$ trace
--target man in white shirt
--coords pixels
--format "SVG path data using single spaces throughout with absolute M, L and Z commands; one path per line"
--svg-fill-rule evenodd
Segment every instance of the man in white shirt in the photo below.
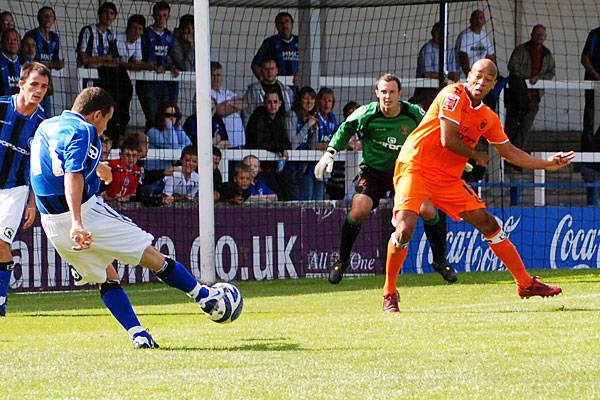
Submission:
M 232 91 L 221 87 L 223 80 L 223 66 L 218 62 L 211 62 L 211 95 L 215 100 L 217 104 L 216 109 L 216 113 L 222 118 L 225 125 L 226 131 L 229 137 L 229 148 L 243 148 L 246 140 L 244 126 L 240 113 L 246 106 L 244 99 Z
M 471 68 L 475 62 L 486 57 L 496 63 L 495 51 L 491 39 L 483 28 L 486 22 L 483 10 L 474 10 L 470 17 L 470 26 L 459 34 L 456 43 L 456 52 L 462 78 L 466 78 Z

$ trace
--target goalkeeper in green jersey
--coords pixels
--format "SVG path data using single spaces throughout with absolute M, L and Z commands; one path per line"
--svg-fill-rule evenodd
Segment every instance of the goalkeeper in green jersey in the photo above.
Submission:
M 399 78 L 388 72 L 377 79 L 375 90 L 378 100 L 359 108 L 341 125 L 332 138 L 326 151 L 315 167 L 315 177 L 320 180 L 324 179 L 325 172 L 332 172 L 335 154 L 344 148 L 353 135 L 358 134 L 363 146 L 363 155 L 359 175 L 355 178 L 356 185 L 351 208 L 343 224 L 340 244 L 339 259 L 334 263 L 329 272 L 329 283 L 338 284 L 349 265 L 352 247 L 360 231 L 362 223 L 372 210 L 378 207 L 380 199 L 393 190 L 393 174 L 397 156 L 406 138 L 417 126 L 425 113 L 419 106 L 400 100 L 402 92 Z M 426 235 L 433 253 L 433 269 L 440 273 L 445 280 L 452 283 L 457 281 L 456 271 L 446 262 L 446 215 L 437 209 L 427 200 L 421 207 L 420 214 L 424 221 Z

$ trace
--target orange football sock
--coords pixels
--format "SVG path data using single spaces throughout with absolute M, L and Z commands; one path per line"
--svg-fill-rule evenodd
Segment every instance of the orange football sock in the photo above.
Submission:
M 398 276 L 407 255 L 408 250 L 408 246 L 401 248 L 397 248 L 390 238 L 388 245 L 386 263 L 386 277 L 384 287 L 384 295 L 396 292 L 396 285 Z
M 496 233 L 486 238 L 492 251 L 504 264 L 511 273 L 519 286 L 528 287 L 532 285 L 532 277 L 527 272 L 524 264 L 516 248 L 508 237 L 503 238 L 499 237 L 505 235 L 501 230 Z

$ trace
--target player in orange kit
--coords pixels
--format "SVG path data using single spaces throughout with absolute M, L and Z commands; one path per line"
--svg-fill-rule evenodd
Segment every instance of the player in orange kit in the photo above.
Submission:
M 496 83 L 497 69 L 494 63 L 487 59 L 481 59 L 472 66 L 466 84 L 459 83 L 448 86 L 439 93 L 420 124 L 406 140 L 397 159 L 394 176 L 395 195 L 393 224 L 396 228 L 388 244 L 383 312 L 399 312 L 399 295 L 396 288 L 397 277 L 407 254 L 407 247 L 415 229 L 420 206 L 427 199 L 457 221 L 462 219 L 470 223 L 483 234 L 491 249 L 513 275 L 517 284 L 519 296 L 528 298 L 534 296 L 553 296 L 562 292 L 560 287 L 548 285 L 529 275 L 517 250 L 495 219 L 487 210 L 485 204 L 461 177 L 465 164 L 469 158 L 474 159 L 478 165 L 487 166 L 489 154 L 474 149 L 480 137 L 485 137 L 507 161 L 522 168 L 539 169 L 554 171 L 569 165 L 575 152 L 557 153 L 545 160 L 533 157 L 512 145 L 504 132 L 498 116 L 481 101 L 491 90 Z

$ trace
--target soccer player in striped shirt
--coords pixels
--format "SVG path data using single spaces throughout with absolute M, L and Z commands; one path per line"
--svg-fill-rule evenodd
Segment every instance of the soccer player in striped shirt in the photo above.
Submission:
M 33 62 L 23 65 L 18 83 L 20 93 L 10 96 L 0 97 L 0 255 L 0 316 L 5 316 L 7 303 L 8 290 L 14 266 L 11 250 L 11 245 L 14 239 L 22 219 L 24 208 L 25 214 L 24 229 L 31 227 L 35 219 L 36 213 L 36 208 L 33 195 L 30 195 L 29 182 L 29 167 L 30 143 L 38 126 L 45 118 L 44 112 L 40 105 L 49 87 L 51 78 L 50 71 L 40 63 Z

